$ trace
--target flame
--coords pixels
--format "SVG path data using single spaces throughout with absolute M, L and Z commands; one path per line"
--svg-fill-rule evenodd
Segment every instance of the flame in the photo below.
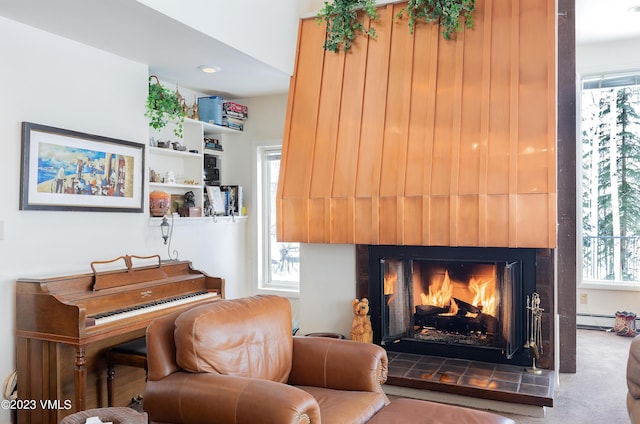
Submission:
M 432 281 L 429 287 L 429 294 L 421 293 L 422 304 L 428 305 L 432 305 L 440 307 L 445 307 L 450 305 L 453 293 L 453 287 L 447 270 L 442 280 L 436 280 Z
M 468 283 L 461 284 L 467 286 L 467 291 L 466 296 L 461 296 L 457 291 L 455 297 L 460 299 L 477 307 L 485 314 L 496 316 L 498 304 L 498 297 L 496 293 L 495 277 L 487 277 L 481 278 L 471 277 Z M 428 289 L 428 294 L 422 293 L 420 294 L 422 305 L 431 305 L 450 309 L 445 315 L 457 315 L 459 308 L 457 304 L 453 299 L 455 286 L 450 277 L 446 269 L 443 277 L 433 278 Z M 475 316 L 476 314 L 467 313 Z
M 384 295 L 390 295 L 394 293 L 394 289 L 397 283 L 397 274 L 386 274 L 384 277 L 383 285 L 384 291 Z
M 495 284 L 493 278 L 482 282 L 472 277 L 469 282 L 469 290 L 475 294 L 472 304 L 479 307 L 482 306 L 482 312 L 496 317 L 497 307 L 497 300 Z

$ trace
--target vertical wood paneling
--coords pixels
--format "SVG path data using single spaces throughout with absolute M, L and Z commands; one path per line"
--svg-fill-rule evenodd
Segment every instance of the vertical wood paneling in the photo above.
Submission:
M 429 243 L 429 228 L 428 221 L 429 199 L 431 179 L 431 166 L 433 146 L 433 129 L 423 124 L 427 122 L 433 122 L 435 111 L 435 92 L 437 69 L 438 37 L 438 28 L 433 25 L 418 25 L 414 31 L 412 80 L 411 93 L 411 102 L 408 133 L 406 171 L 404 177 L 405 195 L 404 234 L 403 238 L 406 244 L 413 245 L 425 245 Z
M 370 240 L 369 244 L 379 244 L 379 187 L 381 175 L 381 163 L 384 133 L 391 33 L 391 27 L 393 20 L 393 11 L 391 6 L 386 6 L 378 9 L 378 19 L 376 25 L 377 38 L 368 41 L 367 52 L 366 73 L 360 76 L 365 80 L 362 108 L 361 135 L 358 141 L 360 145 L 358 159 L 352 158 L 351 162 L 352 166 L 356 166 L 356 182 L 355 193 L 356 199 L 366 198 L 366 201 L 356 201 L 354 213 L 356 231 L 359 235 L 369 233 L 369 237 L 362 238 Z M 362 215 L 367 218 L 361 220 Z M 369 228 L 363 227 L 370 224 Z
M 491 17 L 493 4 L 493 0 L 485 0 L 482 6 L 483 13 L 478 13 L 476 20 L 479 29 L 482 28 L 483 43 L 482 48 L 482 78 L 481 87 L 480 122 L 478 145 L 479 155 L 478 178 L 479 208 L 479 240 L 478 245 L 483 246 L 487 245 L 488 237 L 487 227 L 486 223 L 488 218 L 487 210 L 488 178 L 488 147 L 490 135 L 490 129 L 489 125 L 490 119 L 490 95 L 491 91 L 490 81 L 491 47 L 492 21 Z
M 510 21 L 510 44 L 509 48 L 510 68 L 509 93 L 510 95 L 509 106 L 509 158 L 508 162 L 509 166 L 509 182 L 508 186 L 509 200 L 509 218 L 517 217 L 518 167 L 519 163 L 517 159 L 518 155 L 519 133 L 518 129 L 520 117 L 519 112 L 520 101 L 519 94 L 520 71 L 519 67 L 520 49 L 519 39 L 520 21 L 520 1 L 528 1 L 526 0 L 512 1 L 512 13 Z M 509 219 L 509 243 L 508 247 L 517 247 L 517 233 L 518 229 L 516 219 Z
M 510 84 L 511 76 L 510 55 L 506 53 L 510 51 L 512 7 L 512 1 L 493 1 L 492 8 L 491 22 L 492 31 L 491 35 L 490 80 L 489 106 L 490 110 L 489 124 L 487 180 L 487 194 L 507 194 L 509 190 L 509 130 Z
M 353 242 L 354 208 L 353 201 L 355 193 L 355 186 L 356 170 L 355 163 L 358 157 L 359 145 L 362 117 L 362 107 L 364 88 L 364 80 L 362 76 L 366 71 L 367 50 L 368 40 L 364 38 L 358 43 L 354 44 L 348 53 L 343 52 L 338 55 L 344 59 L 344 70 L 339 127 L 337 135 L 335 154 L 333 160 L 324 165 L 333 171 L 333 178 L 325 182 L 331 189 L 331 219 L 330 231 L 327 235 L 327 239 L 333 242 Z M 369 21 L 365 19 L 363 24 L 368 25 Z
M 310 19 L 301 24 L 295 74 L 292 79 L 283 147 L 282 182 L 278 194 L 278 233 L 281 240 L 343 243 L 521 247 L 554 247 L 556 242 L 555 75 L 555 0 L 532 2 L 525 0 L 476 0 L 475 28 L 458 34 L 456 40 L 443 40 L 437 25 L 418 24 L 414 34 L 409 33 L 405 19 L 393 20 L 403 4 L 380 6 L 378 20 L 374 23 L 378 36 L 374 39 L 359 37 L 349 53 L 322 52 L 323 28 Z
M 548 87 L 547 68 L 547 52 L 546 31 L 538 31 L 546 27 L 547 20 L 546 16 L 547 8 L 546 3 L 522 1 L 520 13 L 519 84 L 519 113 L 520 121 L 518 126 L 520 143 L 518 151 L 518 193 L 534 193 L 547 192 L 548 170 L 546 169 L 547 159 L 548 128 L 547 97 L 546 93 L 554 87 Z
M 308 241 L 308 197 L 311 178 L 313 157 L 324 58 L 323 49 L 310 49 L 302 46 L 322 44 L 325 37 L 325 28 L 312 21 L 302 21 L 301 25 L 294 86 L 297 88 L 290 94 L 288 117 L 287 140 L 283 147 L 283 156 L 281 162 L 281 172 L 279 182 L 280 216 L 278 220 L 278 231 L 280 239 L 287 240 Z
M 403 244 L 404 212 L 405 176 L 407 157 L 407 144 L 411 99 L 411 89 L 413 65 L 413 43 L 414 37 L 406 30 L 407 24 L 407 18 L 394 21 L 391 27 L 391 44 L 389 62 L 389 73 L 387 85 L 387 96 L 382 156 L 380 166 L 381 170 L 379 190 L 380 196 L 380 223 L 385 225 L 391 216 L 395 217 L 395 231 L 391 233 L 380 228 L 381 238 L 381 244 Z M 396 16 L 400 11 L 403 5 L 395 5 L 392 10 L 392 16 Z
M 309 192 L 308 214 L 309 218 L 309 242 L 322 242 L 330 234 L 330 213 L 325 201 L 331 197 L 331 189 L 334 173 L 333 164 L 336 157 L 336 145 L 339 119 L 341 115 L 341 101 L 344 72 L 344 64 L 345 54 L 340 55 L 326 55 L 323 63 L 315 141 L 311 169 L 313 170 Z

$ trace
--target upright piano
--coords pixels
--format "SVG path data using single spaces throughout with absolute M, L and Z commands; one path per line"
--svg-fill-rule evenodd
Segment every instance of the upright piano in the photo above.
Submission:
M 155 318 L 203 303 L 224 298 L 224 280 L 193 269 L 190 261 L 162 261 L 159 255 L 147 257 L 125 255 L 112 260 L 91 262 L 92 273 L 37 279 L 19 279 L 16 284 L 16 344 L 18 401 L 16 402 L 18 423 L 58 423 L 63 417 L 80 410 L 106 406 L 106 373 L 105 352 L 109 347 L 144 336 L 148 323 Z M 144 389 L 144 374 L 140 377 L 142 370 L 128 369 L 118 379 L 118 388 L 130 386 Z M 127 399 L 122 391 L 120 403 Z

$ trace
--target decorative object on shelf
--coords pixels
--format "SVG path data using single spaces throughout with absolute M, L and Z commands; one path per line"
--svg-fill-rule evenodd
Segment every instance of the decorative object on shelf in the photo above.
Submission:
M 184 98 L 179 91 L 178 86 L 177 84 L 176 86 L 176 96 L 183 112 L 185 117 L 187 116 L 188 112 L 188 106 L 185 99 Z
M 157 143 L 157 147 L 160 148 L 169 148 L 171 144 L 172 143 L 168 140 L 158 140 Z
M 158 217 L 164 216 L 167 211 L 169 207 L 170 195 L 163 191 L 158 190 L 154 190 L 149 194 L 150 202 L 150 212 L 151 216 Z
M 220 144 L 218 139 L 205 137 L 204 140 L 204 148 L 214 150 L 223 151 L 222 145 Z
M 169 224 L 166 214 L 162 216 L 162 221 L 160 225 L 161 232 L 164 243 L 167 247 L 167 252 L 169 260 L 174 261 L 178 260 L 178 251 L 174 249 L 171 253 L 171 248 L 172 234 L 174 226 L 174 214 L 171 214 L 171 224 Z
M 360 33 L 370 37 L 375 37 L 376 35 L 374 27 L 365 28 L 361 19 L 358 15 L 360 8 L 372 21 L 377 19 L 376 3 L 375 0 L 336 0 L 331 3 L 325 1 L 324 6 L 315 18 L 318 23 L 325 22 L 327 35 L 323 47 L 324 49 L 337 53 L 341 50 L 348 51 L 351 46 L 356 35 Z
M 225 204 L 223 199 L 221 190 L 219 186 L 206 186 L 208 199 L 210 203 L 211 213 L 212 216 L 221 215 L 225 215 Z
M 442 34 L 445 39 L 449 40 L 458 32 L 462 30 L 463 26 L 460 18 L 464 17 L 464 26 L 467 28 L 474 28 L 474 22 L 472 14 L 475 9 L 475 0 L 409 0 L 407 6 L 398 13 L 396 18 L 400 18 L 406 13 L 410 22 L 408 22 L 411 33 L 413 33 L 416 23 L 421 21 L 428 24 L 433 23 L 438 23 L 442 28 Z
M 637 334 L 636 323 L 636 315 L 634 312 L 620 311 L 615 312 L 614 330 L 616 334 L 622 336 L 633 337 Z
M 185 145 L 181 143 L 176 141 L 171 143 L 173 145 L 173 149 L 177 151 L 186 151 L 186 147 Z
M 138 212 L 143 212 L 144 160 L 145 144 L 136 143 L 26 122 L 22 122 L 22 155 L 20 189 L 20 210 L 52 210 Z
M 190 118 L 196 120 L 200 120 L 200 118 L 198 104 L 197 98 L 198 97 L 194 96 L 194 102 L 191 109 Z
M 177 183 L 176 182 L 176 179 L 175 174 L 173 171 L 167 171 L 165 174 L 164 183 L 173 184 Z
M 149 77 L 148 91 L 149 90 L 147 99 L 145 116 L 150 118 L 149 126 L 157 130 L 165 127 L 171 119 L 177 123 L 173 131 L 177 138 L 183 138 L 183 125 L 186 114 L 181 103 L 179 93 L 171 91 L 163 86 L 155 74 Z
M 540 354 L 544 353 L 542 340 L 541 321 L 542 312 L 545 310 L 540 307 L 540 297 L 538 293 L 534 292 L 531 297 L 527 296 L 526 300 L 527 318 L 527 327 L 528 339 L 524 345 L 525 350 L 530 348 L 532 360 L 532 366 L 525 369 L 528 372 L 534 374 L 541 374 L 542 371 L 536 367 L 536 360 L 539 359 Z
M 199 114 L 201 121 L 216 125 L 222 125 L 223 105 L 223 96 L 208 96 L 206 97 L 201 97 L 197 99 L 198 105 Z
M 178 210 L 180 217 L 202 217 L 202 208 L 196 207 L 195 198 L 195 193 L 192 191 L 188 191 L 184 194 L 183 199 L 184 199 L 183 204 Z

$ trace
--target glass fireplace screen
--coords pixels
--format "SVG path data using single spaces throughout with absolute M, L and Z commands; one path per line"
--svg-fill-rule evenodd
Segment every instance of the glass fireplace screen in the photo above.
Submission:
M 519 262 L 483 262 L 386 258 L 381 261 L 381 270 L 384 304 L 382 334 L 382 343 L 389 343 L 402 338 L 408 338 L 420 341 L 442 344 L 498 349 L 502 350 L 507 358 L 511 358 L 521 343 L 522 337 L 518 324 L 522 320 L 517 314 L 521 313 L 518 300 L 522 293 Z

